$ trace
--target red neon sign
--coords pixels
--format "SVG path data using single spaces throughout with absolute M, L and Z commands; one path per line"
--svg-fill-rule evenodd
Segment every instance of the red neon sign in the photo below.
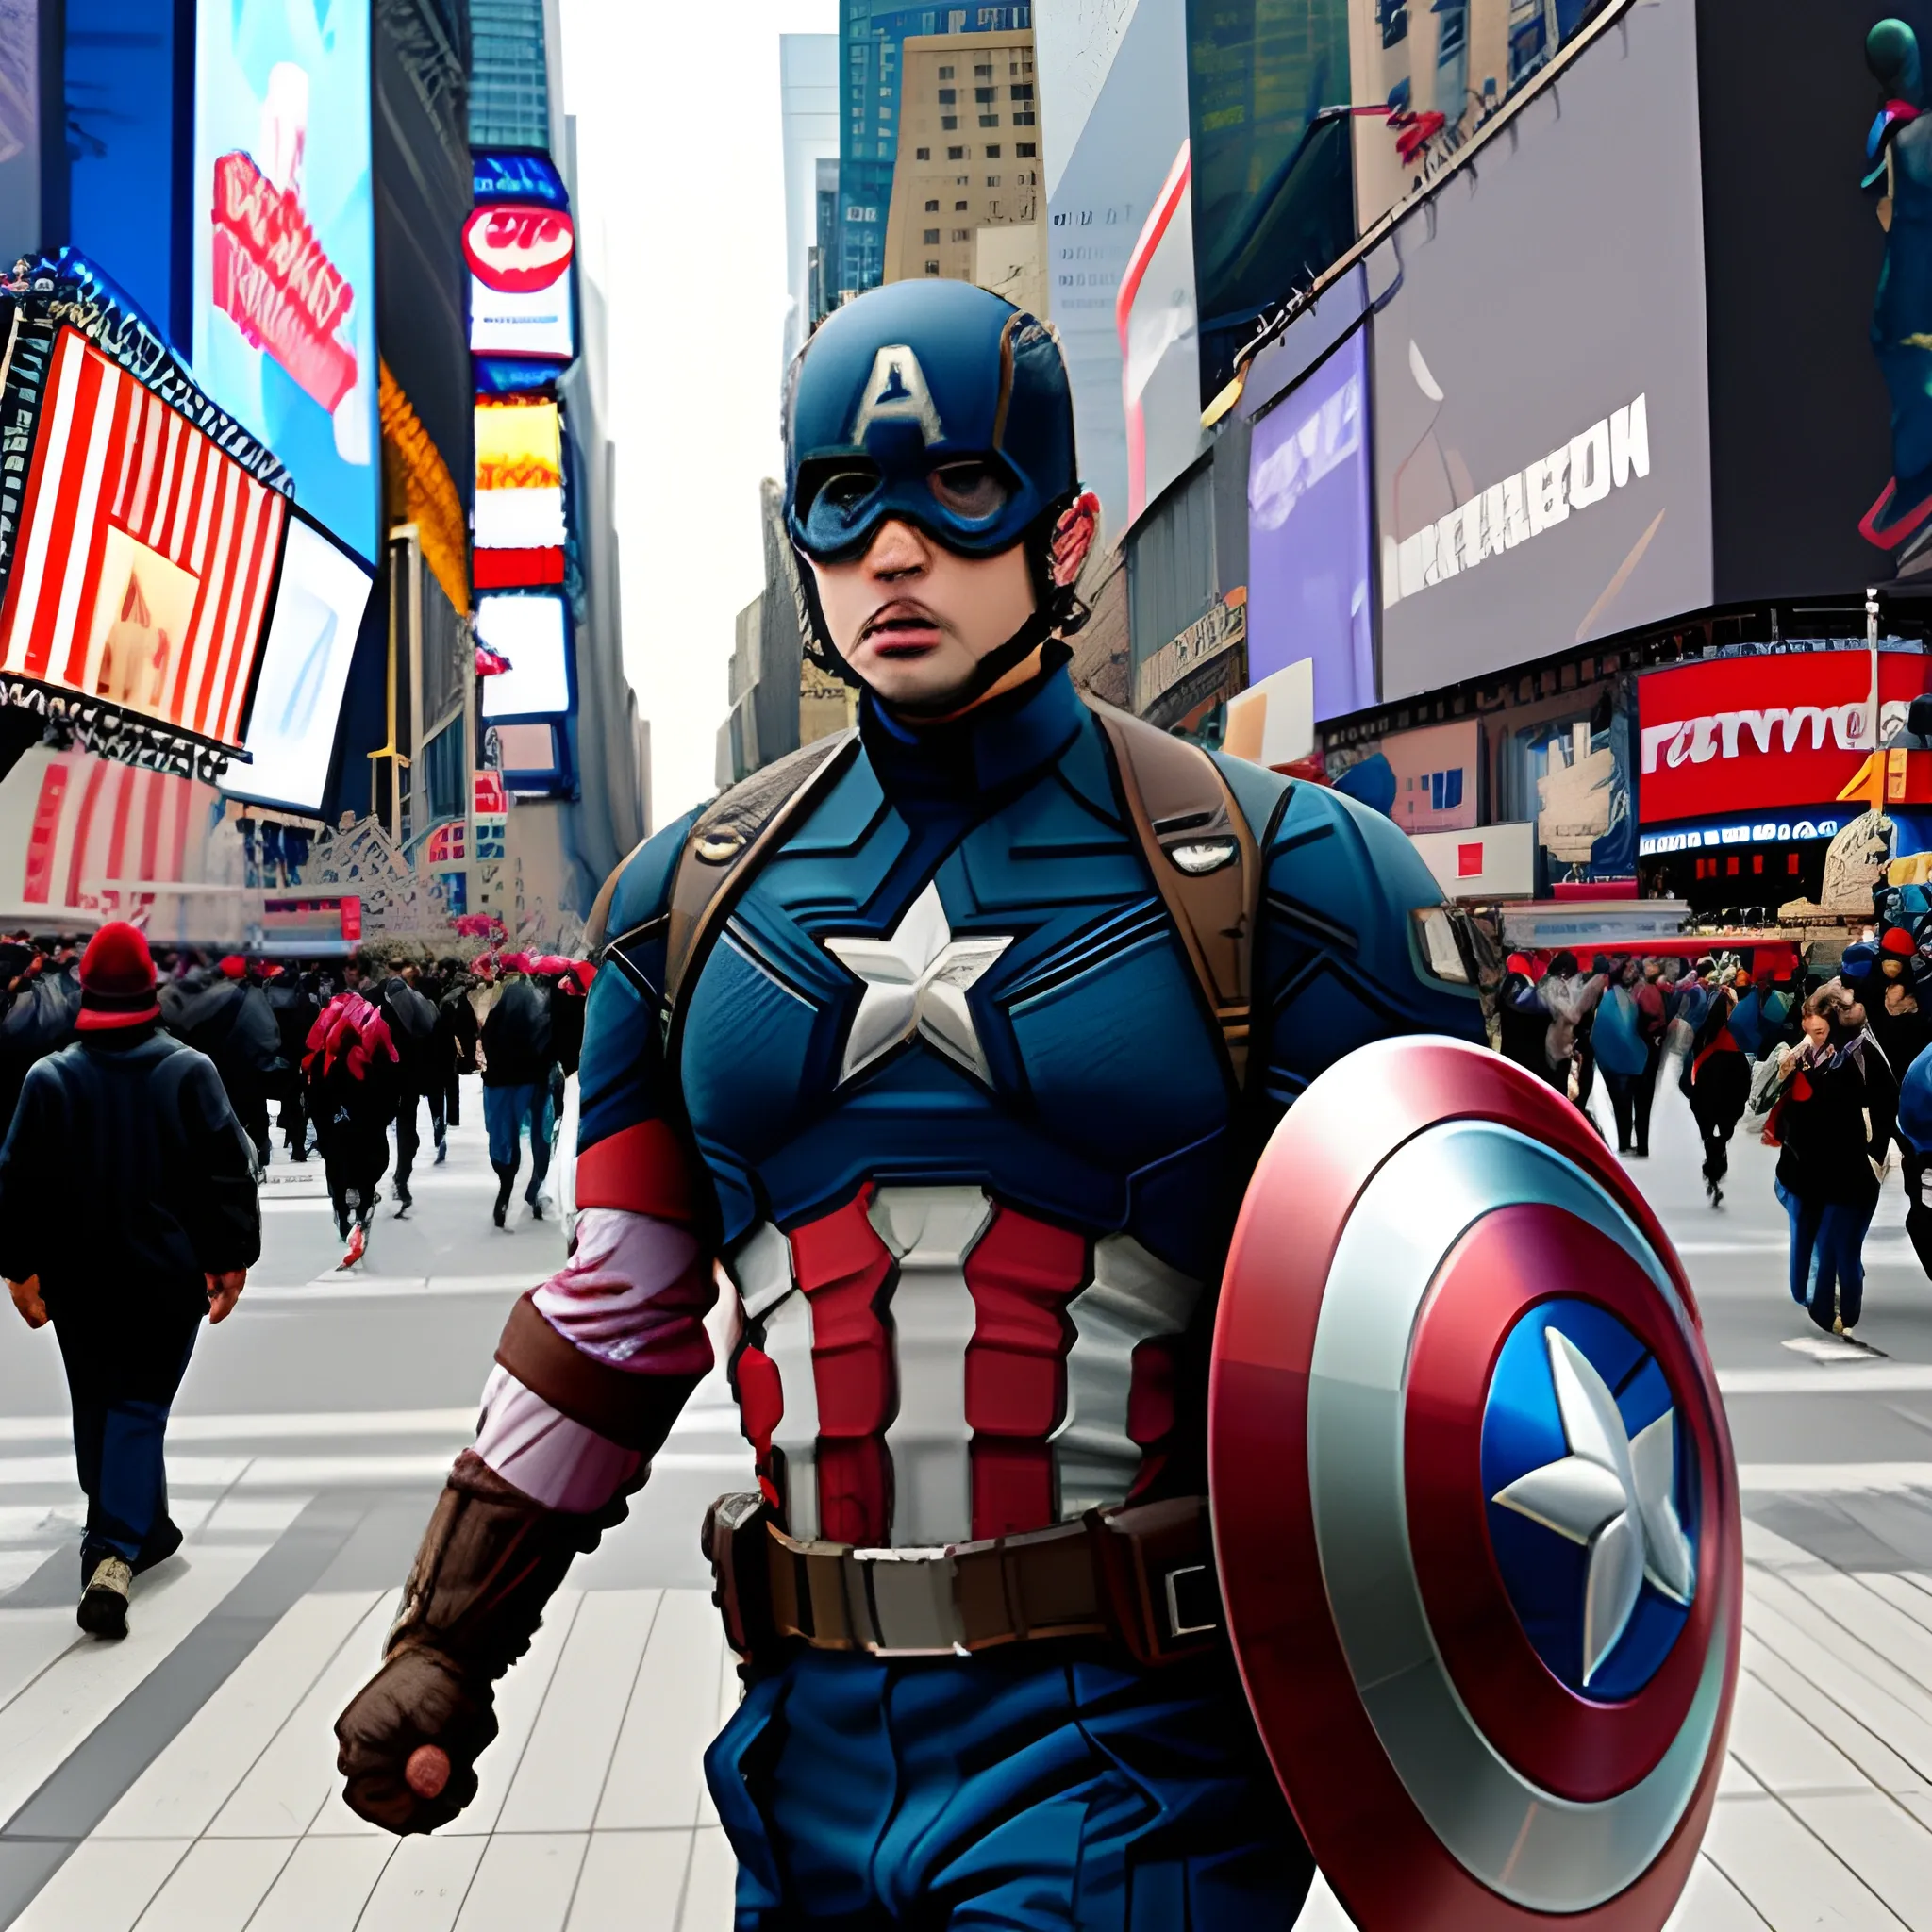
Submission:
M 273 356 L 311 397 L 331 414 L 355 385 L 356 358 L 334 334 L 352 306 L 354 290 L 317 242 L 295 192 L 275 187 L 245 153 L 235 150 L 215 163 L 213 210 L 213 299 L 251 344 Z
M 567 268 L 574 249 L 574 231 L 569 214 L 558 209 L 528 204 L 494 204 L 476 208 L 466 221 L 462 232 L 463 248 L 471 269 L 487 286 L 507 292 L 529 292 L 554 285 Z

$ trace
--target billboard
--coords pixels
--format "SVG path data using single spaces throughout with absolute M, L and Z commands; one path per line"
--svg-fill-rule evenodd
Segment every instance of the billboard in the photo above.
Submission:
M 1642 675 L 1638 680 L 1639 818 L 1646 824 L 1828 806 L 1857 777 L 1871 754 L 1871 659 L 1857 648 L 1713 658 Z M 1879 653 L 1881 740 L 1904 724 L 1910 700 L 1932 687 L 1932 658 L 1918 650 Z
M 1366 330 L 1357 329 L 1293 391 L 1255 422 L 1249 458 L 1249 605 L 1247 621 L 1250 678 L 1257 680 L 1303 658 L 1312 660 L 1315 717 L 1322 721 L 1367 708 L 1376 701 L 1372 596 Z
M 478 586 L 521 581 L 499 575 L 499 560 L 484 558 L 483 552 L 555 550 L 557 574 L 550 581 L 561 581 L 561 547 L 565 541 L 560 417 L 558 403 L 545 397 L 479 399 L 475 408 L 475 538 Z
M 60 328 L 46 374 L 18 540 L 0 618 L 0 678 L 17 678 L 94 699 L 184 734 L 237 748 L 287 519 L 287 499 L 71 327 Z
M 1519 110 L 1515 139 L 1483 156 L 1479 189 L 1451 185 L 1399 225 L 1385 286 L 1373 289 L 1373 425 L 1379 546 L 1381 700 L 1398 700 L 1707 607 L 1711 599 L 1711 490 L 1694 8 L 1636 8 L 1620 32 L 1583 51 L 1560 83 Z
M 1127 467 L 1127 515 L 1130 523 L 1195 460 L 1203 445 L 1199 394 L 1199 336 L 1195 291 L 1190 145 L 1183 142 L 1129 255 L 1115 299 L 1115 319 L 1120 350 Z
M 1042 127 L 1047 175 L 1049 308 L 1069 370 L 1083 481 L 1101 497 L 1106 532 L 1116 536 L 1128 523 L 1128 476 L 1121 341 L 1115 315 L 1116 297 L 1130 258 L 1187 130 L 1186 27 L 1184 0 L 1139 0 L 1118 39 L 1064 165 L 1056 168 L 1055 132 L 1063 125 L 1063 94 L 1055 92 L 1048 42 L 1058 35 L 1072 53 L 1067 15 L 1039 24 L 1042 97 L 1053 104 Z M 1097 62 L 1108 45 L 1102 22 L 1077 42 L 1081 62 Z
M 510 669 L 482 680 L 482 716 L 491 722 L 567 714 L 571 707 L 567 623 L 561 596 L 495 594 L 478 598 L 475 616 L 476 634 L 485 647 L 508 659 Z
M 293 475 L 299 502 L 359 554 L 375 557 L 380 476 L 375 430 L 377 392 L 370 108 L 370 8 L 354 0 L 232 0 L 197 9 L 192 362 L 197 379 L 214 400 L 264 439 Z
M 462 242 L 471 275 L 470 349 L 475 356 L 502 356 L 568 362 L 576 355 L 570 265 L 574 249 L 574 229 L 568 212 L 538 202 L 507 202 L 477 208 L 463 225 Z
M 320 811 L 325 792 L 347 679 L 373 578 L 367 567 L 298 514 L 290 520 L 282 567 L 245 742 L 252 763 L 231 765 L 218 784 L 229 795 L 305 812 Z
M 1480 722 L 1473 718 L 1387 735 L 1374 746 L 1388 759 L 1398 788 L 1391 816 L 1404 831 L 1413 834 L 1473 829 L 1480 822 L 1482 738 Z

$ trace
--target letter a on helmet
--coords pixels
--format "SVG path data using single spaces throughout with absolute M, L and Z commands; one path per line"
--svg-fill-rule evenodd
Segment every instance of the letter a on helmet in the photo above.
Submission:
M 908 422 L 918 427 L 924 443 L 928 448 L 943 440 L 944 431 L 915 353 L 908 345 L 880 346 L 875 356 L 872 373 L 849 432 L 849 441 L 856 445 L 864 445 L 874 426 L 888 422 Z

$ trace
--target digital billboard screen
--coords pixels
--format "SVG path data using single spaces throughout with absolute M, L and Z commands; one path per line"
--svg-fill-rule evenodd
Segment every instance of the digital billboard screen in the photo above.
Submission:
M 562 546 L 565 541 L 560 417 L 558 403 L 545 397 L 480 398 L 475 408 L 475 541 L 478 549 L 521 550 Z
M 325 792 L 348 675 L 373 578 L 366 565 L 297 514 L 290 520 L 280 577 L 245 742 L 252 763 L 234 763 L 219 783 L 229 795 L 302 811 L 320 811 Z
M 21 531 L 0 616 L 0 676 L 25 679 L 94 699 L 202 740 L 237 747 L 281 545 L 289 501 L 219 449 L 214 441 L 68 326 L 60 329 L 53 349 L 27 480 Z
M 510 669 L 482 680 L 482 715 L 489 721 L 561 715 L 571 708 L 564 600 L 559 596 L 499 594 L 478 598 L 475 615 L 477 636 L 485 647 L 509 660 Z
M 363 556 L 375 557 L 380 472 L 375 429 L 377 391 L 370 111 L 371 53 L 367 0 L 227 0 L 197 8 L 193 359 L 195 377 L 216 402 L 264 440 L 291 473 L 301 505 Z
M 537 203 L 505 203 L 477 208 L 464 225 L 463 247 L 471 272 L 471 350 L 476 356 L 505 356 L 570 361 L 576 354 L 570 265 L 574 247 L 574 228 L 568 212 Z
M 1480 157 L 1480 183 L 1450 184 L 1399 225 L 1379 288 L 1373 264 L 1373 430 L 1379 551 L 1381 702 L 1400 700 L 1708 607 L 1712 588 L 1710 455 L 1694 8 L 1641 7 L 1518 111 L 1512 136 Z
M 1281 402 L 1255 421 L 1249 457 L 1249 674 L 1254 682 L 1304 658 L 1312 659 L 1315 719 L 1324 721 L 1367 708 L 1376 701 L 1371 574 L 1366 331 L 1357 329 Z

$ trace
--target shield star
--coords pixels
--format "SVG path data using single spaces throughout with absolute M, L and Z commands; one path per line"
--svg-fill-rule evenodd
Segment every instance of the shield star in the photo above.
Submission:
M 1012 942 L 1013 935 L 974 939 L 953 939 L 935 881 L 931 881 L 907 909 L 894 929 L 883 939 L 851 936 L 826 936 L 824 947 L 862 983 L 864 991 L 848 1037 L 839 1079 L 841 1085 L 907 1041 L 920 1038 L 990 1087 L 990 1072 L 966 995 Z
M 1492 1501 L 1588 1549 L 1583 1624 L 1582 1681 L 1586 1687 L 1628 1627 L 1645 1578 L 1678 1605 L 1690 1603 L 1695 1585 L 1693 1552 L 1678 1520 L 1674 1501 L 1674 1410 L 1670 1408 L 1634 1437 L 1629 1436 L 1613 1394 L 1597 1370 L 1570 1339 L 1552 1324 L 1544 1331 L 1552 1379 L 1569 1455 L 1524 1474 L 1497 1493 Z

